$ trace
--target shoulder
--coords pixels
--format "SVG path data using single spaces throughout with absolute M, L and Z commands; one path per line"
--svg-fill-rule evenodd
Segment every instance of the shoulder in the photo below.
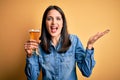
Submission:
M 79 43 L 81 43 L 81 41 L 78 36 L 74 34 L 70 34 L 69 37 L 72 44 L 75 45 Z
M 69 34 L 69 37 L 71 41 L 73 41 L 76 40 L 74 41 L 79 40 L 78 36 L 74 34 Z

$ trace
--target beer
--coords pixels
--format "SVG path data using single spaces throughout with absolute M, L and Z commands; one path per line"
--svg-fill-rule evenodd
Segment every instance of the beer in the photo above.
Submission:
M 30 35 L 30 40 L 37 40 L 35 41 L 39 42 L 40 32 L 40 30 L 38 29 L 32 29 L 29 31 Z
M 39 42 L 40 32 L 40 30 L 38 29 L 31 29 L 30 31 L 29 29 L 30 36 L 30 40 L 37 40 L 35 41 Z M 39 54 L 39 53 L 38 49 L 33 49 L 33 51 L 35 51 L 38 56 Z

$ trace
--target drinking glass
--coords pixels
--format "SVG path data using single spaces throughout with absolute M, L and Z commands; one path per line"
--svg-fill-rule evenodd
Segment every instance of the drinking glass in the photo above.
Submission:
M 30 40 L 35 40 L 39 43 L 40 31 L 39 29 L 30 29 L 29 32 L 30 36 Z M 38 49 L 34 49 L 34 51 L 35 51 L 38 56 L 39 54 Z

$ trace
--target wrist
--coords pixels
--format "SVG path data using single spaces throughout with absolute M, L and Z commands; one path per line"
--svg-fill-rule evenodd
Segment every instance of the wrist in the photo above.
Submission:
M 92 44 L 88 44 L 87 47 L 87 49 L 91 49 L 89 50 L 93 49 L 93 45 Z

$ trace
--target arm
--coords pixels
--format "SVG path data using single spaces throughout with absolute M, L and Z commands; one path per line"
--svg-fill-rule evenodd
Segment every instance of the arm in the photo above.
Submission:
M 95 63 L 94 56 L 93 58 L 94 49 L 90 50 L 86 49 L 86 52 L 84 49 L 79 39 L 77 38 L 76 48 L 75 52 L 75 56 L 78 67 L 79 68 L 83 75 L 84 76 L 89 77 L 91 75 L 93 67 L 94 67 Z
M 31 41 L 27 41 L 24 45 L 25 50 L 27 54 L 25 55 L 27 56 L 26 61 L 25 73 L 27 77 L 27 80 L 37 80 L 38 78 L 38 76 L 40 72 L 40 68 L 41 68 L 38 62 L 38 60 L 39 56 L 35 54 L 37 53 L 34 52 L 37 52 L 33 50 L 38 49 L 38 43 L 34 40 L 29 40 Z
M 94 55 L 93 56 L 94 51 L 93 44 L 100 38 L 106 34 L 111 30 L 108 29 L 102 32 L 100 32 L 89 38 L 87 45 L 87 48 L 85 52 L 80 41 L 78 40 L 80 39 L 77 39 L 76 54 L 76 58 L 78 66 L 84 76 L 89 77 L 92 72 L 92 70 L 95 64 Z
M 38 78 L 40 71 L 40 67 L 38 61 L 38 56 L 34 53 L 31 57 L 27 57 L 26 62 L 25 73 L 27 77 L 27 80 L 38 80 Z

